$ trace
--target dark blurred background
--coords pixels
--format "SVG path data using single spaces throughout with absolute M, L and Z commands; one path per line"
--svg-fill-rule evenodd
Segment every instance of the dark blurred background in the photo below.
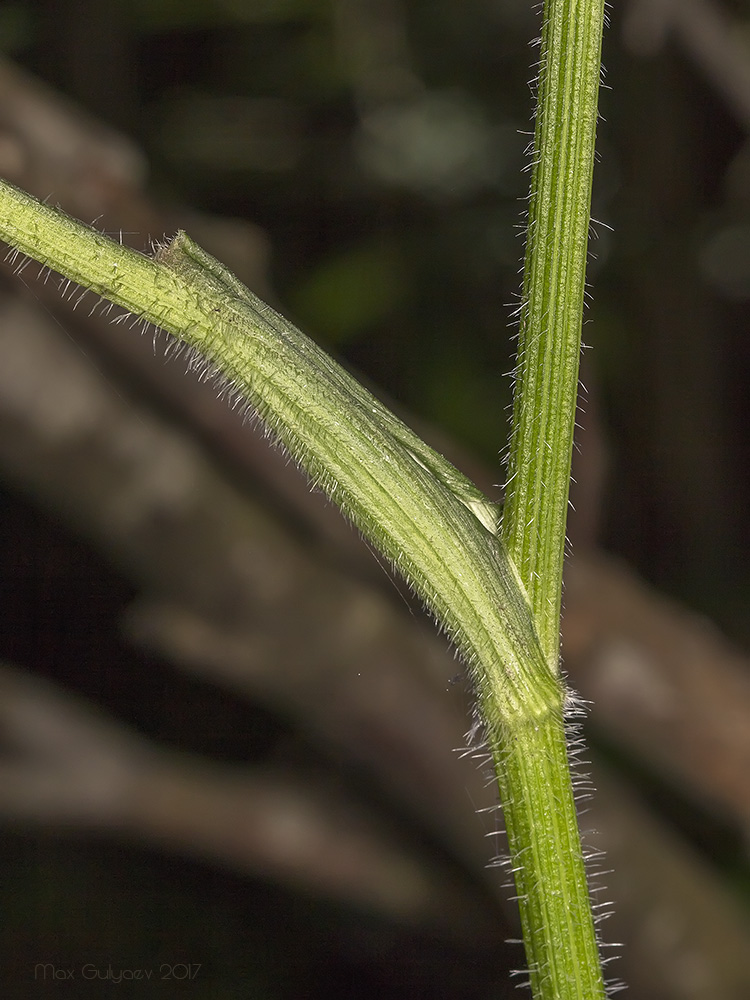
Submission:
M 433 752 L 421 702 L 399 686 L 412 652 L 391 656 L 384 633 L 415 629 L 415 671 L 448 721 L 434 741 L 449 756 L 471 723 L 471 693 L 409 600 L 264 444 L 242 444 L 210 390 L 182 382 L 180 360 L 164 369 L 160 347 L 134 360 L 106 324 L 75 329 L 51 290 L 6 270 L 3 295 L 41 313 L 103 384 L 75 383 L 56 403 L 37 360 L 5 362 L 9 419 L 5 428 L 2 536 L 4 626 L 0 654 L 8 666 L 9 709 L 4 896 L 10 996 L 35 996 L 52 988 L 35 967 L 75 968 L 78 991 L 102 988 L 82 981 L 81 968 L 152 969 L 159 982 L 120 984 L 122 992 L 218 997 L 502 997 L 521 953 L 501 944 L 515 921 L 480 857 L 487 826 L 474 816 L 474 763 L 464 761 L 439 809 L 423 758 Z M 411 0 L 132 0 L 123 2 L 51 1 L 0 4 L 2 57 L 43 83 L 9 75 L 0 89 L 0 159 L 5 176 L 140 247 L 180 224 L 371 384 L 488 488 L 502 483 L 525 199 L 539 13 L 523 0 Z M 630 0 L 615 5 L 606 35 L 586 341 L 571 541 L 590 577 L 571 578 L 565 648 L 574 685 L 611 710 L 588 729 L 599 763 L 615 770 L 643 809 L 650 844 L 675 835 L 695 883 L 680 904 L 639 900 L 622 933 L 647 974 L 620 967 L 634 998 L 746 997 L 750 974 L 743 951 L 750 894 L 745 838 L 750 811 L 747 777 L 750 495 L 750 4 L 744 0 Z M 309 848 L 311 815 L 344 815 L 388 870 L 392 893 L 334 871 L 348 840 L 324 863 L 268 860 L 279 830 L 253 848 L 227 842 L 243 807 L 212 799 L 209 761 L 219 786 L 263 773 L 256 817 L 281 779 L 312 791 L 309 818 L 289 820 Z M 333 722 L 287 692 L 278 674 L 297 679 L 296 656 L 348 622 L 334 595 L 352 594 L 352 579 L 399 620 L 382 627 L 384 610 L 355 619 L 383 643 L 364 657 L 381 680 L 385 656 L 396 691 L 375 710 L 370 695 L 355 694 L 381 726 L 371 748 L 345 696 Z M 80 760 L 102 749 L 82 739 L 96 714 L 104 742 L 133 739 L 134 756 L 158 753 L 163 780 L 102 805 L 100 774 L 75 809 L 50 797 L 54 766 L 30 795 L 25 761 L 79 745 L 68 779 L 81 788 Z M 221 485 L 201 486 L 208 511 L 226 501 L 242 536 L 281 539 L 254 586 L 264 597 L 246 637 L 244 568 L 227 570 L 239 543 L 193 508 L 180 476 L 204 461 Z M 75 402 L 109 391 L 135 429 L 90 446 L 104 402 L 76 424 Z M 313 655 L 307 696 L 325 699 L 361 672 L 342 638 L 342 673 L 322 684 L 330 654 Z M 203 456 L 186 458 L 132 442 L 154 418 Z M 273 683 L 258 680 L 257 634 L 278 614 Z M 160 498 L 131 543 L 120 506 L 156 490 Z M 214 832 L 172 820 L 184 803 L 220 818 Z M 396 892 L 406 870 L 426 886 L 410 910 Z M 460 799 L 467 814 L 460 836 L 444 817 Z M 263 512 L 254 535 L 239 510 L 251 502 Z M 398 760 L 414 752 L 411 777 L 398 787 Z M 200 775 L 204 785 L 174 793 L 183 772 Z M 143 459 L 151 471 L 134 487 L 132 464 Z M 29 384 L 24 417 L 11 389 Z M 301 606 L 331 585 L 331 601 Z M 323 584 L 297 558 L 330 574 Z M 425 803 L 411 797 L 409 779 L 422 787 Z M 734 971 L 719 990 L 716 969 Z M 128 474 L 113 469 L 127 452 Z M 204 587 L 183 580 L 203 572 Z
M 527 142 L 533 108 L 529 85 L 539 18 L 528 3 L 453 3 L 153 2 L 136 3 L 3 4 L 4 50 L 48 83 L 136 141 L 148 158 L 151 192 L 206 211 L 251 219 L 269 235 L 273 287 L 295 321 L 416 413 L 443 427 L 493 465 L 506 437 L 512 343 L 506 329 L 518 291 Z M 750 294 L 746 129 L 750 107 L 734 107 L 747 66 L 724 67 L 726 80 L 712 79 L 684 41 L 657 2 L 619 4 L 605 42 L 605 79 L 593 215 L 605 225 L 596 227 L 586 342 L 596 351 L 584 366 L 607 439 L 608 475 L 600 539 L 662 588 L 706 611 L 738 638 L 747 638 L 748 542 L 747 409 L 748 338 L 744 308 Z M 726 42 L 743 28 L 747 4 L 697 4 L 728 16 Z

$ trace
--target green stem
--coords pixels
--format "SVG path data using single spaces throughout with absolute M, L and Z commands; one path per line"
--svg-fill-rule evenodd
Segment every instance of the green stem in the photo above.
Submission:
M 589 156 L 577 122 L 568 123 L 549 95 L 557 86 L 567 94 L 592 72 L 597 4 L 551 2 L 544 33 L 538 141 L 554 145 L 540 153 L 534 181 L 522 335 L 523 353 L 515 413 L 523 427 L 513 433 L 511 500 L 499 537 L 496 509 L 476 487 L 422 441 L 317 346 L 247 290 L 227 270 L 181 233 L 153 259 L 133 252 L 0 181 L 0 236 L 15 248 L 187 342 L 247 398 L 296 459 L 382 552 L 398 566 L 452 637 L 472 670 L 491 752 L 496 761 L 534 995 L 539 1000 L 594 1000 L 604 995 L 567 763 L 563 717 L 565 693 L 557 674 L 557 620 L 552 644 L 549 593 L 559 586 L 559 578 L 537 586 L 537 574 L 555 572 L 563 557 L 548 559 L 541 549 L 557 536 L 539 526 L 549 518 L 530 492 L 547 481 L 548 465 L 536 466 L 539 442 L 566 453 L 552 463 L 556 478 L 570 463 L 569 435 L 557 431 L 551 414 L 534 411 L 554 374 L 569 380 L 570 430 L 575 393 L 572 329 L 576 314 L 568 283 L 582 288 L 588 203 L 569 196 L 563 180 L 590 191 L 590 167 L 582 186 L 574 155 Z M 556 314 L 556 295 L 567 304 L 549 329 L 565 331 L 565 348 L 538 348 L 530 318 Z M 596 90 L 590 103 L 561 99 L 561 106 L 585 117 L 592 145 Z M 566 243 L 570 211 L 582 244 L 575 249 Z M 559 44 L 583 47 L 584 57 L 556 53 Z M 563 237 L 564 249 L 547 257 L 555 234 Z M 559 211 L 548 208 L 552 197 L 563 198 Z M 554 156 L 564 156 L 561 176 Z M 524 374 L 534 364 L 544 371 Z
M 577 390 L 599 83 L 604 0 L 545 0 L 537 112 L 507 491 L 500 532 L 526 589 L 541 645 L 551 670 L 558 671 L 559 629 L 566 520 Z M 534 997 L 602 997 L 604 991 L 570 784 L 559 781 L 567 762 L 561 728 L 553 726 L 503 733 L 493 748 L 512 857 L 533 853 L 535 861 L 517 866 L 515 876 Z M 557 852 L 565 852 L 570 861 L 544 889 L 533 883 L 533 871 L 553 872 Z M 539 802 L 518 801 L 518 790 L 535 799 L 543 783 L 549 783 L 555 808 L 539 811 Z
M 544 15 L 528 229 L 507 489 L 502 522 L 502 536 L 526 588 L 543 649 L 553 670 L 558 668 L 559 628 L 566 520 L 577 388 L 595 140 L 604 0 L 546 0 Z
M 504 733 L 499 741 L 491 740 L 515 880 L 533 997 L 539 1000 L 600 1000 L 605 994 L 568 765 L 565 731 L 561 712 L 540 725 L 532 722 Z
M 442 456 L 431 449 L 317 345 L 247 290 L 230 272 L 181 232 L 153 258 L 135 253 L 0 180 L 0 236 L 16 248 L 176 336 L 195 348 L 258 412 L 301 465 L 381 551 L 394 562 L 442 622 L 469 663 L 481 665 L 481 687 L 492 690 L 492 716 L 497 726 L 544 715 L 559 701 L 559 686 L 545 663 L 518 577 L 496 533 L 496 507 Z

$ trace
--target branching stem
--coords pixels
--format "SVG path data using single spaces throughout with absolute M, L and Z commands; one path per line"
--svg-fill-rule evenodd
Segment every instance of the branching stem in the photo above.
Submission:
M 476 487 L 401 422 L 308 338 L 259 300 L 228 271 L 181 232 L 153 258 L 133 252 L 0 180 L 0 237 L 20 251 L 180 338 L 247 399 L 294 457 L 382 552 L 398 566 L 450 635 L 471 668 L 504 806 L 534 997 L 538 1000 L 599 1000 L 604 994 L 568 767 L 563 716 L 566 694 L 557 669 L 560 591 L 592 171 L 603 0 L 547 0 L 545 14 L 519 360 L 507 506 L 499 530 L 497 509 Z

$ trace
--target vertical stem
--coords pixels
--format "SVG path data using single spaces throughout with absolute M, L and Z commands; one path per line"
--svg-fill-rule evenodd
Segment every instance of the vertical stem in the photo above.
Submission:
M 558 671 L 559 629 L 566 520 L 578 375 L 605 0 L 545 0 L 532 176 L 507 491 L 501 526 L 501 535 L 526 589 L 541 646 L 551 670 Z M 605 992 L 568 768 L 562 710 L 541 721 L 489 733 L 503 803 L 533 994 L 539 1000 L 591 1000 L 605 996 Z
M 599 83 L 604 0 L 545 0 L 532 176 L 507 491 L 501 533 L 527 590 L 541 644 L 552 669 L 557 669 L 563 558 L 578 374 Z
M 602 1000 L 605 991 L 568 766 L 565 732 L 561 710 L 545 719 L 507 730 L 498 738 L 490 734 L 490 743 L 495 763 L 517 893 L 532 994 L 535 1000 Z

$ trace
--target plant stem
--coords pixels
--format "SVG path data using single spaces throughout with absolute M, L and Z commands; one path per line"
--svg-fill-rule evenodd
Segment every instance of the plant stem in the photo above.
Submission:
M 559 629 L 566 520 L 577 389 L 598 97 L 604 0 L 545 0 L 532 176 L 507 487 L 501 533 L 527 591 L 541 644 L 552 670 L 558 669 Z
M 16 248 L 185 341 L 251 403 L 293 455 L 378 548 L 394 561 L 446 628 L 472 670 L 504 807 L 533 992 L 536 1000 L 598 1000 L 604 993 L 567 762 L 563 716 L 565 693 L 557 672 L 559 600 L 582 303 L 603 0 L 549 0 L 546 8 L 521 336 L 520 369 L 514 413 L 509 500 L 499 535 L 496 509 L 478 489 L 412 432 L 311 341 L 253 295 L 221 265 L 181 233 L 153 259 L 127 249 L 0 181 L 0 236 Z
M 310 339 L 248 291 L 229 271 L 181 232 L 152 259 L 124 247 L 0 180 L 0 237 L 25 253 L 176 336 L 200 353 L 205 369 L 219 372 L 237 394 L 249 401 L 300 464 L 381 551 L 395 563 L 445 627 L 468 662 L 477 665 L 480 689 L 493 692 L 487 708 L 496 725 L 545 716 L 560 702 L 559 685 L 545 663 L 522 588 L 496 532 L 497 508 L 442 456 L 429 447 Z
M 500 532 L 526 589 L 541 645 L 551 670 L 558 672 L 559 630 L 566 520 L 577 390 L 599 84 L 604 0 L 545 0 L 537 110 L 508 479 Z M 512 859 L 531 852 L 535 859 L 516 866 L 515 875 L 533 995 L 542 998 L 593 998 L 605 995 L 570 782 L 559 781 L 568 764 L 561 719 L 542 727 L 531 725 L 511 733 L 501 730 L 491 744 L 503 801 Z M 544 783 L 550 784 L 552 808 L 541 807 Z M 555 854 L 565 852 L 570 863 L 555 870 Z M 534 882 L 534 871 L 550 876 L 544 887 Z M 533 801 L 518 801 L 518 788 Z

